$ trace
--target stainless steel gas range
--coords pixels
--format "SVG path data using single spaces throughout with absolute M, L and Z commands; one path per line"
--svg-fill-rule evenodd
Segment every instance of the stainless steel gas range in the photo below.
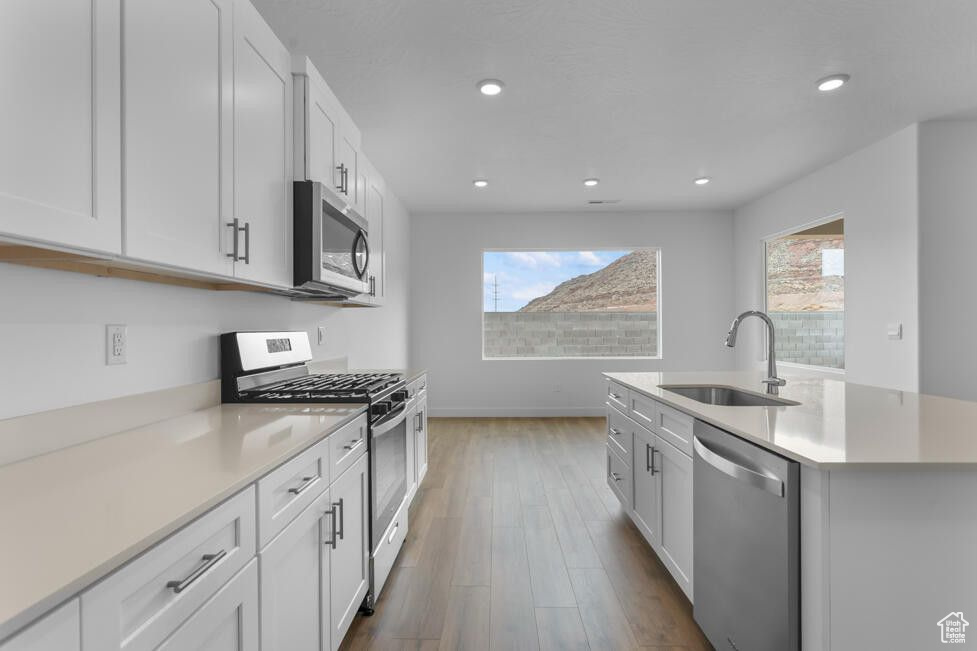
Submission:
M 406 420 L 408 395 L 404 376 L 398 373 L 346 372 L 315 374 L 308 368 L 312 357 L 307 332 L 238 332 L 222 334 L 221 341 L 222 402 L 230 403 L 363 403 L 368 405 L 369 421 L 368 447 L 370 490 L 371 585 L 362 609 L 367 615 L 371 613 L 382 586 L 375 581 L 374 559 L 407 492 L 407 446 L 408 426 Z

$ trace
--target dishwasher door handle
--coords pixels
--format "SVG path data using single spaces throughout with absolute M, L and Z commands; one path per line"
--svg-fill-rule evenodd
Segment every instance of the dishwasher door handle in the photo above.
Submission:
M 721 472 L 736 479 L 744 481 L 753 486 L 780 497 L 784 497 L 784 482 L 778 477 L 754 470 L 733 461 L 721 455 L 708 447 L 706 443 L 694 436 L 693 441 L 694 450 L 702 460 Z

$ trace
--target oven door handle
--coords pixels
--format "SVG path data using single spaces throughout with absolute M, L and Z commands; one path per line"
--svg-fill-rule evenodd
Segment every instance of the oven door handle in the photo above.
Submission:
M 406 404 L 395 411 L 388 415 L 379 423 L 372 428 L 371 432 L 373 438 L 377 438 L 387 433 L 402 423 L 406 420 Z

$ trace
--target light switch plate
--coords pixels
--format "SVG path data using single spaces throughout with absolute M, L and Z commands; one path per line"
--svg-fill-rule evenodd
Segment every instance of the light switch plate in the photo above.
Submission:
M 317 345 L 324 345 L 326 336 L 326 330 L 325 326 L 318 326 L 317 331 Z
M 890 340 L 902 340 L 902 323 L 896 323 L 894 324 L 887 324 L 887 335 Z
M 106 327 L 106 365 L 119 365 L 127 363 L 127 326 L 120 324 L 108 324 Z

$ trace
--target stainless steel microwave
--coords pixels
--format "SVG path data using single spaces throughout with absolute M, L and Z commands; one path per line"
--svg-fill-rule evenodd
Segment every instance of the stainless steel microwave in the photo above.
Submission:
M 369 272 L 370 253 L 367 221 L 325 185 L 314 181 L 296 181 L 294 185 L 294 220 L 293 243 L 294 285 L 297 290 L 312 295 L 327 295 L 348 297 L 370 293 Z

